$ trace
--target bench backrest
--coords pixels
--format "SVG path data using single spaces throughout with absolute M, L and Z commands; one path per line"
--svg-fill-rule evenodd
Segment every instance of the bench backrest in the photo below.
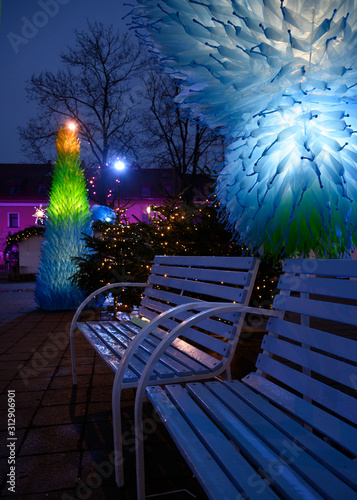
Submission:
M 338 260 L 286 259 L 283 268 L 285 274 L 280 277 L 278 288 L 281 293 L 274 298 L 273 308 L 282 312 L 283 318 L 270 318 L 267 327 L 268 333 L 264 338 L 262 344 L 263 353 L 259 355 L 256 365 L 258 373 L 300 395 L 324 409 L 353 423 L 357 423 L 357 403 L 356 399 L 357 381 L 357 280 L 349 278 L 357 278 L 357 260 L 350 259 Z
M 150 286 L 145 289 L 139 311 L 140 315 L 150 320 L 172 307 L 189 302 L 209 301 L 220 302 L 235 302 L 243 304 L 248 304 L 256 276 L 259 264 L 258 259 L 250 257 L 192 256 L 156 256 L 151 271 L 148 282 Z M 232 355 L 238 339 L 236 332 L 242 327 L 243 315 L 239 314 L 226 314 L 219 317 L 211 318 L 201 322 L 198 327 L 185 331 L 185 337 L 191 343 L 205 349 L 212 351 L 225 358 Z M 191 313 L 185 312 L 178 315 L 173 319 L 165 323 L 165 327 L 169 330 L 188 317 Z

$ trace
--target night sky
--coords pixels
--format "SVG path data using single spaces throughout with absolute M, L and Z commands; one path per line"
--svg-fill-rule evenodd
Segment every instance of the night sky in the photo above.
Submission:
M 131 9 L 127 6 L 123 6 L 123 1 L 109 0 L 0 0 L 1 15 L 0 34 L 0 86 L 1 90 L 0 105 L 0 163 L 20 163 L 28 161 L 21 151 L 17 127 L 26 125 L 28 119 L 36 115 L 36 108 L 34 104 L 27 102 L 25 88 L 26 82 L 34 73 L 38 75 L 41 71 L 46 70 L 57 72 L 60 60 L 59 53 L 66 51 L 66 47 L 74 42 L 74 29 L 82 30 L 86 28 L 87 20 L 102 22 L 107 25 L 112 24 L 122 31 L 127 29 L 127 24 L 130 19 L 121 20 Z

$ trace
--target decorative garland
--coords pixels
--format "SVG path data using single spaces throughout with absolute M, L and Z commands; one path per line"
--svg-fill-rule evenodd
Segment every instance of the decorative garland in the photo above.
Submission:
M 31 226 L 15 233 L 14 233 L 7 238 L 6 242 L 6 246 L 8 247 L 21 242 L 33 236 L 40 236 L 44 235 L 45 231 L 45 227 L 43 226 Z

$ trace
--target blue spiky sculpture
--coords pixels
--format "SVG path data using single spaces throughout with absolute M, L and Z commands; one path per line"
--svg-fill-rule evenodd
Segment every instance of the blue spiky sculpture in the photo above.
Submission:
M 182 80 L 182 92 L 177 101 L 212 128 L 218 128 L 227 136 L 226 163 L 217 173 L 216 191 L 223 219 L 239 240 L 255 250 L 261 248 L 274 255 L 309 255 L 311 250 L 320 256 L 340 256 L 355 247 L 357 238 L 357 19 L 356 0 L 138 0 L 140 7 L 133 11 L 133 19 L 139 35 L 169 74 Z
M 45 234 L 45 240 L 42 247 L 40 265 L 36 280 L 35 300 L 39 307 L 46 310 L 63 310 L 76 309 L 84 298 L 84 293 L 71 283 L 70 278 L 77 270 L 72 258 L 83 255 L 86 251 L 83 234 L 91 234 L 90 220 L 91 216 L 87 195 L 86 184 L 84 174 L 80 166 L 80 145 L 75 131 L 68 128 L 60 128 L 56 142 L 57 152 L 57 158 L 54 169 L 50 194 L 50 201 L 47 213 L 48 219 Z

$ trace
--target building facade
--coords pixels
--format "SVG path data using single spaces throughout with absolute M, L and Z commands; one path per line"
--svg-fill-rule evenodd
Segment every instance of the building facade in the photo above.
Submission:
M 6 260 L 5 249 L 8 236 L 30 226 L 35 225 L 36 217 L 34 217 L 36 207 L 46 207 L 48 204 L 48 190 L 52 168 L 51 164 L 0 164 L 0 174 L 2 180 L 0 186 L 0 266 L 5 267 L 7 263 L 10 268 L 14 259 L 13 254 L 9 253 Z
M 12 258 L 8 251 L 6 257 L 6 241 L 9 235 L 32 226 L 36 224 L 36 208 L 49 206 L 49 189 L 51 184 L 52 164 L 0 164 L 0 173 L 2 180 L 0 187 L 0 268 L 11 267 L 11 259 L 15 260 L 16 256 Z M 153 218 L 153 212 L 148 208 L 152 205 L 160 205 L 167 196 L 176 192 L 178 184 L 174 172 L 169 169 L 144 169 L 127 167 L 124 171 L 113 174 L 113 188 L 108 196 L 108 202 L 112 202 L 116 206 L 126 206 L 126 214 L 131 222 L 138 220 L 147 221 Z M 97 204 L 95 197 L 95 184 L 101 181 L 93 176 L 88 175 L 88 195 L 91 206 Z

